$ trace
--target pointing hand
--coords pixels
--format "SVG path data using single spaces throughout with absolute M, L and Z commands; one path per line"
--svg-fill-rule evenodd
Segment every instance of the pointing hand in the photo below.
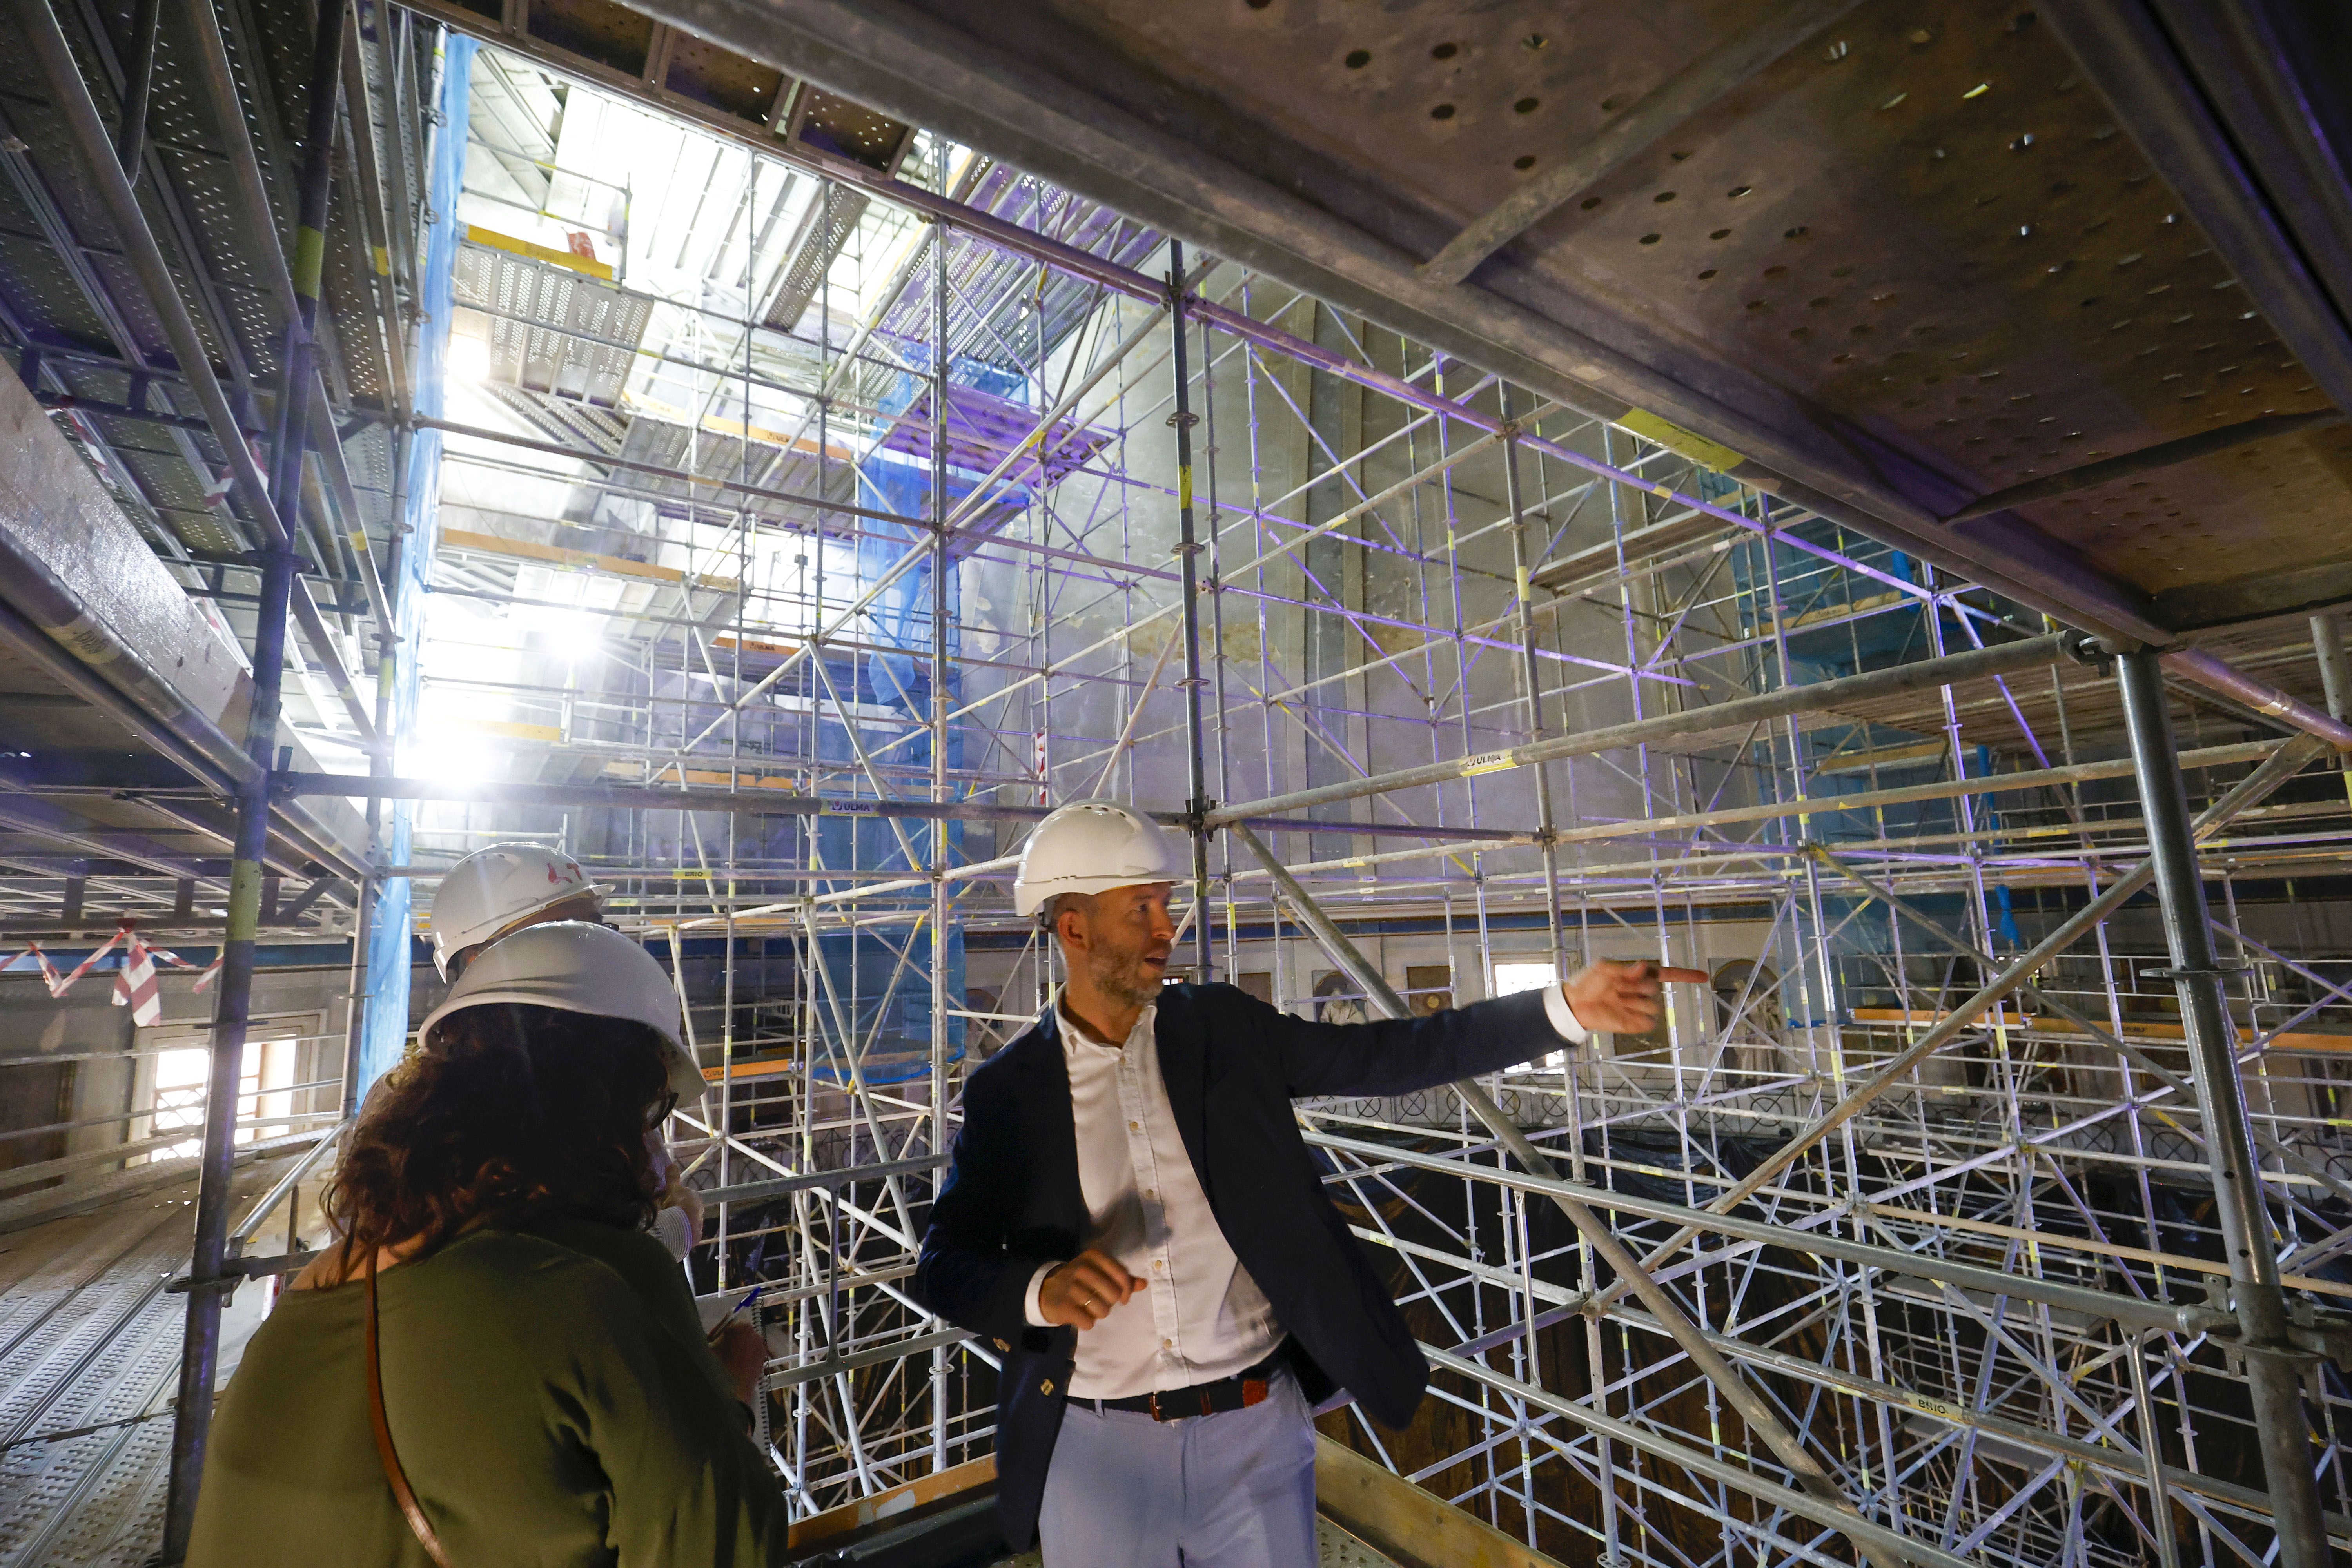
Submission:
M 1655 1026 L 1661 1015 L 1661 994 L 1664 983 L 1706 984 L 1709 977 L 1704 970 L 1664 966 L 1651 961 L 1624 962 L 1603 960 L 1593 963 L 1564 983 L 1564 994 L 1579 1023 L 1592 1032 L 1640 1034 Z

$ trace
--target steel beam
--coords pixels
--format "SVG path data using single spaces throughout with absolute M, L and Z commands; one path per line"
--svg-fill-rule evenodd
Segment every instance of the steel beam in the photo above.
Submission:
M 2132 138 L 2175 191 L 2292 353 L 2338 408 L 2352 408 L 2352 326 L 2347 326 L 2344 299 L 2331 296 L 2328 279 L 2302 240 L 2301 227 L 2322 215 L 2316 205 L 2281 206 L 2266 176 L 2288 173 L 2280 163 L 2258 162 L 2254 154 L 2273 151 L 2239 139 L 2243 121 L 2224 128 L 2231 108 L 2242 106 L 2242 94 L 2229 91 L 2219 106 L 2200 77 L 2209 71 L 2227 79 L 2243 63 L 2189 51 L 2168 24 L 2190 10 L 2161 0 L 2055 0 L 2040 9 Z M 2190 24 L 2230 28 L 2227 20 Z M 2341 204 L 2341 169 L 2333 202 Z
M 2352 724 L 2242 674 L 2202 649 L 2183 649 L 2163 653 L 2159 659 L 2165 670 L 2239 701 L 2290 727 L 2319 739 L 2340 751 L 2352 750 Z
M 2344 413 L 2331 409 L 2307 413 L 2266 416 L 2166 442 L 2128 454 L 2085 464 L 2007 488 L 1979 498 L 1944 521 L 1958 523 L 2021 505 L 2095 488 L 2139 474 L 2156 471 L 2257 442 L 2332 426 L 2345 421 Z
M 2149 866 L 2158 890 L 2180 1012 L 2213 1180 L 2216 1215 L 2230 1269 L 2240 1332 L 2236 1351 L 2243 1357 L 2265 1475 L 2285 1568 L 2326 1568 L 2331 1560 L 2314 1475 L 2311 1428 L 2302 1400 L 2303 1375 L 2314 1358 L 2293 1345 L 2270 1215 L 2261 1190 L 2261 1167 L 2254 1155 L 2211 927 L 2158 658 L 2138 650 L 2117 657 L 2121 693 L 2152 854 Z
M 1470 223 L 1419 269 L 1421 276 L 1440 283 L 1462 283 L 1493 253 L 1597 183 L 1851 10 L 1857 0 L 1799 0 L 1725 37 L 1605 124 L 1589 142 Z

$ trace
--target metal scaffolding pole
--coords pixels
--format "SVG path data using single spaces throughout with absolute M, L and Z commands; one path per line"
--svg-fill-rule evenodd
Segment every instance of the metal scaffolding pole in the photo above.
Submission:
M 1503 416 L 1502 450 L 1521 658 L 1517 662 L 1525 710 L 1524 727 L 1531 747 L 1544 739 L 1541 675 L 1530 602 L 1532 594 L 1525 537 L 1526 519 L 1521 480 L 1519 430 L 1513 418 L 1508 387 L 1498 391 L 1499 408 Z M 1538 837 L 1543 868 L 1549 945 L 1556 976 L 1565 981 L 1569 967 L 1560 912 L 1559 857 L 1550 768 L 1539 763 L 1533 768 Z M 1639 681 L 1628 679 L 1635 696 L 1638 712 Z
M 1199 599 L 1198 559 L 1202 547 L 1196 540 L 1193 500 L 1192 430 L 1198 417 L 1192 412 L 1185 300 L 1186 280 L 1181 243 L 1171 240 L 1168 279 L 1174 409 L 1168 419 L 1176 436 L 1178 552 L 1181 559 L 1182 635 L 1185 671 L 1180 684 L 1183 690 L 1188 793 L 1185 809 L 1192 869 L 1196 983 L 1208 984 L 1215 975 L 1210 895 L 1207 815 L 1214 806 L 1207 793 Z
M 236 1117 L 248 1029 L 261 899 L 261 866 L 271 807 L 288 620 L 299 565 L 289 525 L 267 545 L 257 623 L 246 749 L 256 771 L 236 795 L 236 831 L 218 999 L 212 1031 L 203 1152 L 162 1558 L 173 1564 L 184 1557 L 194 1521 L 215 1394 L 222 1306 L 237 1279 L 224 1275 Z M 314 345 L 330 192 L 343 28 L 349 8 L 343 0 L 325 0 L 319 9 L 310 85 L 304 166 L 299 188 L 294 287 L 299 311 L 287 326 L 270 495 L 289 524 L 299 506 L 308 427 L 302 394 L 315 374 Z
M 2314 1476 L 2314 1451 L 2300 1384 L 2312 1357 L 2293 1344 L 2260 1165 L 2254 1153 L 2204 891 L 2158 654 L 2139 648 L 2116 656 L 2119 688 L 2149 836 L 2153 877 L 2160 902 L 2170 970 L 2186 1036 L 2240 1332 L 2235 1352 L 2243 1358 L 2283 1562 L 2289 1568 L 2325 1568 L 2330 1560 Z

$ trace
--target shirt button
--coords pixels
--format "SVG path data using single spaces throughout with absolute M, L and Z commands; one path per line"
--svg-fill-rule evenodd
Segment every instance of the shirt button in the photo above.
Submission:
M 1165 1266 L 1164 1262 L 1155 1261 L 1154 1266 L 1156 1271 L 1163 1270 Z
M 1163 1348 L 1172 1348 L 1173 1342 L 1172 1339 L 1163 1339 Z
M 1140 1127 L 1139 1121 L 1130 1121 L 1129 1127 L 1131 1131 L 1139 1131 Z

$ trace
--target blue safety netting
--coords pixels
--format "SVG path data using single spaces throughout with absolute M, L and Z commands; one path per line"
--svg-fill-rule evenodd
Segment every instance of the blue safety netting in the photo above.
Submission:
M 847 1085 L 856 1077 L 869 1084 L 893 1084 L 921 1077 L 929 1071 L 931 1047 L 930 932 L 928 927 L 912 934 L 839 931 L 820 934 L 814 955 L 823 973 L 811 977 L 822 1019 L 810 1052 L 809 1071 L 814 1079 Z M 960 927 L 950 926 L 943 953 L 948 1008 L 962 1007 L 965 978 L 964 938 Z M 950 1015 L 946 1021 L 947 1061 L 961 1060 L 965 1047 L 966 1020 Z M 850 1040 L 845 1046 L 835 1025 L 836 1017 L 848 1020 Z
M 903 929 L 826 932 L 815 943 L 820 1026 L 809 1058 L 811 1076 L 825 1081 L 888 1084 L 919 1078 L 929 1072 L 931 1047 L 930 930 L 915 931 L 912 909 Z M 929 555 L 877 596 L 858 629 L 864 649 L 827 653 L 827 675 L 845 700 L 896 710 L 914 725 L 927 724 L 932 714 L 933 576 L 939 562 Z M 913 869 L 899 833 L 926 862 L 933 854 L 934 824 L 840 814 L 817 819 L 818 848 L 824 866 L 877 871 Z M 877 448 L 858 466 L 859 504 L 905 518 L 930 517 L 932 474 L 928 456 Z M 909 551 L 930 543 L 929 530 L 868 518 L 855 545 L 859 580 L 877 581 Z M 889 741 L 889 762 L 927 772 L 931 760 L 931 734 L 878 724 L 859 736 L 868 750 Z M 946 578 L 948 664 L 944 696 L 950 712 L 960 707 L 960 580 L 950 563 Z M 814 741 L 818 756 L 854 771 L 857 753 L 834 710 L 819 707 Z M 951 922 L 941 953 L 949 1008 L 963 1007 L 966 978 L 963 935 Z M 951 774 L 964 765 L 966 739 L 961 725 L 948 726 L 944 763 Z M 950 467 L 944 491 L 950 509 L 982 477 Z M 967 1021 L 950 1016 L 943 1027 L 949 1061 L 961 1059 Z M 963 860 L 963 825 L 950 822 L 945 829 L 949 858 Z
M 424 325 L 419 334 L 414 398 L 416 412 L 437 418 L 445 414 L 444 377 L 450 328 L 457 231 L 455 215 L 467 147 L 471 68 L 479 45 L 470 38 L 445 31 L 441 47 L 438 124 L 433 133 L 428 157 L 426 208 L 439 218 L 426 227 L 421 282 Z M 417 705 L 426 573 L 434 555 L 442 447 L 440 433 L 418 428 L 411 438 L 406 476 L 405 537 L 390 592 L 398 641 L 392 660 L 391 734 L 400 742 L 412 736 Z M 358 1079 L 361 1093 L 399 1060 L 406 1043 L 410 1004 L 412 899 L 409 879 L 396 877 L 379 885 L 371 930 Z M 390 802 L 378 854 L 387 864 L 406 865 L 411 855 L 414 806 L 407 801 Z

